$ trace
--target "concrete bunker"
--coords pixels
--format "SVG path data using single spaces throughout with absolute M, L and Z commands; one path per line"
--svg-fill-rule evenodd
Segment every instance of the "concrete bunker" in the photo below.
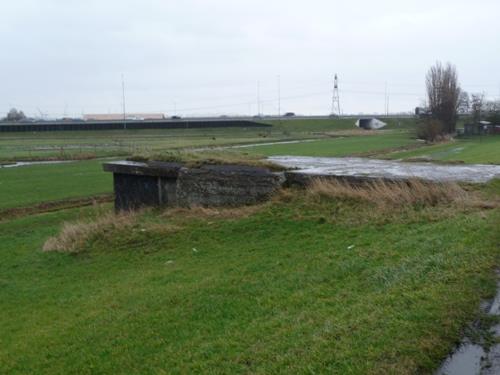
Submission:
M 500 166 L 492 165 L 440 165 L 429 163 L 407 163 L 396 161 L 361 158 L 329 158 L 286 156 L 275 156 L 267 159 L 272 163 L 285 168 L 283 172 L 274 172 L 264 167 L 219 164 L 190 167 L 182 163 L 149 161 L 145 162 L 120 161 L 103 164 L 104 170 L 114 173 L 115 210 L 131 210 L 146 206 L 237 206 L 253 204 L 267 200 L 271 195 L 283 186 L 307 186 L 313 179 L 339 179 L 353 184 L 357 184 L 375 180 L 396 181 L 411 179 L 419 179 L 435 182 L 453 181 L 471 183 L 485 183 L 492 179 L 500 177 Z
M 273 193 L 281 187 L 285 180 L 284 172 L 273 172 L 266 168 L 249 166 L 233 165 L 206 165 L 191 168 L 180 163 L 166 162 L 142 162 L 121 161 L 103 164 L 104 170 L 113 173 L 116 210 L 131 210 L 147 206 L 236 206 L 253 204 L 267 200 Z

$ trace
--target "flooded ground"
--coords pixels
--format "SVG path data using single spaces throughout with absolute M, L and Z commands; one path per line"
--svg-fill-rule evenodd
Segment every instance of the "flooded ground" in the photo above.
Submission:
M 259 143 L 249 144 L 220 147 L 223 149 L 232 149 L 245 148 L 249 148 L 261 146 L 277 145 L 282 144 L 290 144 L 305 143 L 317 141 L 319 139 L 303 139 L 305 140 L 301 140 L 279 141 L 271 142 Z
M 496 344 L 490 347 L 485 344 L 481 343 L 481 341 L 485 342 L 484 338 L 476 339 L 474 344 L 470 338 L 465 337 L 462 342 L 458 347 L 444 362 L 440 368 L 436 371 L 435 375 L 496 375 L 500 374 L 500 344 Z M 500 283 L 497 284 L 497 294 L 493 300 L 485 310 L 487 315 L 494 317 L 500 317 Z M 500 337 L 500 324 L 496 324 L 490 328 L 490 332 L 497 341 Z
M 247 148 L 251 148 L 261 146 L 265 146 L 285 144 L 292 144 L 305 143 L 317 141 L 320 139 L 302 139 L 300 140 L 278 141 L 266 142 L 246 144 L 235 145 L 223 146 L 218 146 L 198 147 L 191 149 L 194 151 L 202 151 L 219 150 L 238 149 Z
M 323 175 L 384 178 L 400 179 L 415 178 L 420 178 L 435 181 L 459 181 L 477 183 L 483 183 L 495 178 L 500 178 L 500 166 L 496 165 L 469 164 L 467 165 L 441 165 L 429 163 L 412 163 L 396 161 L 351 157 L 343 158 L 310 157 L 292 156 L 274 156 L 267 158 L 271 161 L 282 166 L 292 168 L 297 168 L 299 173 L 303 173 L 313 175 Z
M 20 162 L 16 162 L 5 164 L 0 164 L 0 168 L 10 168 L 26 166 L 44 164 L 54 164 L 69 163 L 74 161 L 72 160 L 61 160 L 57 161 L 40 161 Z

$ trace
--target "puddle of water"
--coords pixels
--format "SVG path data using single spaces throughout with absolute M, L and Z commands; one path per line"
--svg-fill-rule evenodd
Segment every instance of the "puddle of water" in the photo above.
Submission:
M 57 164 L 74 162 L 71 160 L 63 160 L 59 161 L 43 161 L 23 162 L 17 162 L 10 164 L 8 164 L 0 165 L 0 168 L 12 168 L 26 166 L 34 165 L 47 164 Z
M 500 316 L 500 284 L 498 285 L 497 286 L 497 293 L 489 309 L 488 314 L 491 315 Z
M 482 346 L 470 343 L 466 337 L 463 342 L 445 361 L 440 368 L 436 371 L 435 375 L 496 375 L 500 374 L 500 345 L 496 345 L 491 348 L 487 352 Z M 500 316 L 500 281 L 497 285 L 497 294 L 491 303 L 484 307 L 488 315 L 495 316 Z M 492 326 L 490 330 L 496 338 L 500 337 L 500 324 Z
M 292 168 L 297 168 L 299 173 L 314 175 L 357 176 L 366 176 L 376 178 L 388 178 L 397 179 L 420 178 L 435 181 L 459 181 L 479 183 L 486 182 L 496 177 L 500 177 L 500 166 L 475 164 L 465 165 L 440 165 L 429 163 L 406 163 L 397 161 L 347 157 L 346 158 L 305 157 L 299 156 L 274 156 L 267 158 L 271 161 L 282 166 Z
M 481 370 L 481 361 L 485 354 L 485 353 L 482 347 L 478 345 L 468 343 L 464 343 L 445 361 L 441 367 L 434 375 L 479 375 Z
M 320 139 L 305 139 L 303 140 L 280 141 L 260 143 L 258 143 L 239 145 L 228 146 L 208 147 L 194 148 L 196 149 L 193 150 L 198 151 L 219 150 L 230 149 L 251 148 L 254 147 L 274 145 L 287 144 L 292 144 L 312 142 L 318 141 Z
M 233 146 L 223 147 L 222 148 L 234 149 L 241 148 L 245 148 L 263 146 L 275 145 L 286 144 L 291 144 L 304 143 L 317 141 L 317 139 L 307 139 L 305 140 L 301 140 L 285 141 L 281 141 L 262 143 L 249 144 L 241 145 L 237 145 Z
M 500 374 L 500 344 L 497 344 L 491 348 L 489 353 L 488 354 L 488 360 L 483 366 L 482 370 L 481 375 L 496 375 Z

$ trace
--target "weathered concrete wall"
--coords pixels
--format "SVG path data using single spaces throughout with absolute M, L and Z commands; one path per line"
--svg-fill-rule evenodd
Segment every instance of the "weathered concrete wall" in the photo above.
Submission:
M 266 169 L 253 167 L 220 165 L 218 166 L 206 166 L 194 169 L 180 169 L 179 176 L 177 182 L 177 204 L 184 206 L 198 205 L 217 206 L 232 206 L 252 204 L 266 200 L 273 193 L 280 188 L 284 180 L 284 174 L 272 173 Z
M 198 168 L 186 168 L 177 163 L 169 163 L 153 162 L 149 163 L 127 162 L 104 163 L 104 170 L 113 172 L 114 176 L 115 206 L 116 210 L 126 210 L 135 209 L 146 206 L 191 206 L 195 205 L 208 206 L 235 206 L 252 204 L 266 200 L 271 195 L 282 186 L 285 180 L 284 173 L 275 173 L 264 168 L 230 165 L 209 165 Z

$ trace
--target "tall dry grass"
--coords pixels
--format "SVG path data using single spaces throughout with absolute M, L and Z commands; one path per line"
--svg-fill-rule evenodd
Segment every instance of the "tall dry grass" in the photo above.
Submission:
M 86 221 L 82 220 L 74 222 L 65 222 L 61 230 L 58 235 L 47 239 L 43 246 L 43 251 L 50 251 L 76 253 L 80 251 L 88 240 L 107 233 L 130 228 L 135 225 L 138 214 L 134 212 L 124 212 L 119 214 L 107 213 L 92 221 Z
M 471 195 L 457 184 L 452 182 L 436 183 L 415 179 L 404 181 L 393 181 L 375 180 L 362 183 L 353 184 L 344 180 L 334 179 L 316 179 L 307 187 L 307 193 L 311 196 L 320 196 L 333 198 L 359 200 L 371 203 L 380 208 L 387 209 L 392 209 L 396 207 L 417 206 L 435 206 L 442 203 L 454 203 L 465 204 L 471 201 Z

